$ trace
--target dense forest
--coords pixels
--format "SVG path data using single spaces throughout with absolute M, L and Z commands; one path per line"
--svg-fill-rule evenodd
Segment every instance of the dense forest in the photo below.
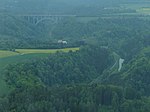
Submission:
M 150 20 L 148 15 L 138 14 L 136 9 L 132 8 L 133 4 L 140 6 L 142 2 L 148 4 L 147 0 L 142 1 L 142 0 L 94 0 L 72 0 L 72 3 L 67 0 L 61 0 L 61 2 L 57 0 L 8 0 L 0 0 L 0 56 L 8 54 L 1 54 L 5 52 L 18 54 L 5 57 L 0 57 L 0 88 L 6 84 L 8 90 L 6 94 L 2 94 L 0 89 L 0 112 L 149 112 L 150 110 L 150 52 Z M 51 21 L 47 19 L 42 21 L 38 24 L 34 24 L 19 16 L 19 14 L 41 14 L 45 14 L 49 13 L 53 15 L 64 15 L 78 15 L 71 17 L 65 17 L 55 24 Z M 56 53 L 48 53 L 42 57 L 43 53 L 33 53 L 34 50 L 53 50 L 59 49 Z M 59 50 L 64 48 L 76 48 L 80 50 L 64 52 Z M 21 53 L 17 50 L 19 49 L 27 51 L 32 49 L 31 54 Z M 61 40 L 67 42 L 64 44 L 58 42 Z M 41 55 L 41 57 L 32 57 L 32 55 Z M 15 61 L 17 57 L 21 61 Z M 128 9 L 125 5 L 129 5 Z M 26 56 L 30 57 L 28 60 Z
M 10 86 L 13 89 L 11 93 L 7 98 L 2 99 L 1 111 L 16 111 L 18 112 L 23 111 L 32 112 L 37 111 L 42 112 L 49 111 L 60 112 L 58 111 L 71 112 L 85 112 L 89 111 L 100 112 L 102 111 L 107 112 L 129 112 L 127 111 L 136 112 L 144 112 L 149 111 L 149 101 L 147 97 L 149 96 L 149 78 L 148 74 L 150 73 L 149 68 L 149 48 L 145 48 L 141 53 L 136 59 L 130 61 L 126 66 L 121 72 L 116 72 L 108 75 L 105 70 L 109 71 L 114 59 L 112 52 L 107 49 L 93 46 L 88 46 L 90 47 L 83 48 L 79 51 L 75 52 L 63 53 L 59 52 L 55 54 L 51 55 L 47 58 L 39 60 L 35 60 L 32 62 L 22 63 L 15 65 L 10 65 L 5 72 L 6 81 Z M 98 76 L 98 80 L 94 81 Z

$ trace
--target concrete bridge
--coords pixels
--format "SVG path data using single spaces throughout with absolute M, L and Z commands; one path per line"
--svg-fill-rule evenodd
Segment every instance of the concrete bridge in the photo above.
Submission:
M 23 18 L 29 22 L 36 25 L 45 20 L 49 20 L 50 21 L 54 24 L 58 23 L 61 19 L 71 17 L 76 17 L 76 15 L 18 15 L 18 16 Z
M 89 16 L 73 15 L 57 15 L 41 14 L 29 14 L 25 15 L 16 15 L 23 18 L 29 22 L 36 25 L 45 20 L 49 20 L 50 21 L 54 24 L 58 23 L 58 22 L 64 18 L 76 17 L 77 19 L 78 17 L 87 18 L 87 17 L 90 18 L 88 17 L 95 18 L 109 19 L 126 18 L 133 18 L 137 17 L 138 18 L 143 18 L 141 19 L 146 18 L 150 18 L 150 15 L 141 15 L 141 14 L 134 16 L 136 15 L 132 15 L 124 14 L 126 15 L 119 14 L 105 15 Z

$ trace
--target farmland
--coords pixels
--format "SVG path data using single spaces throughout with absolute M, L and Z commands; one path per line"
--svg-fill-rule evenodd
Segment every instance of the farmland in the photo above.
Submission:
M 8 51 L 0 50 L 0 58 L 2 58 L 10 56 L 14 56 L 18 54 L 19 53 Z
M 122 4 L 119 6 L 124 8 L 136 10 L 136 13 L 134 14 L 143 14 L 141 15 L 145 14 L 144 15 L 150 14 L 150 9 L 149 5 L 150 7 L 150 2 L 148 1 L 143 2 L 145 1 L 141 1 L 137 2 L 131 3 Z
M 139 9 L 138 8 L 137 12 L 145 14 L 150 14 L 150 8 L 148 7 L 144 7 Z
M 0 50 L 0 58 L 3 58 L 13 56 L 19 55 L 30 54 L 38 54 L 45 53 L 43 54 L 51 53 L 55 53 L 59 51 L 66 52 L 71 51 L 69 50 L 74 51 L 79 50 L 79 48 L 66 48 L 62 49 L 16 49 L 15 52 L 10 51 Z
M 28 54 L 41 53 L 56 53 L 58 51 L 67 52 L 71 50 L 71 51 L 75 51 L 80 49 L 78 48 L 67 48 L 63 49 L 16 49 L 16 52 L 23 54 Z

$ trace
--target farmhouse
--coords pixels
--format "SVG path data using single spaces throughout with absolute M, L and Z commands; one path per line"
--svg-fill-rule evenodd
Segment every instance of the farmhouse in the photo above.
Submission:
M 58 44 L 68 44 L 68 42 L 63 40 L 58 40 Z

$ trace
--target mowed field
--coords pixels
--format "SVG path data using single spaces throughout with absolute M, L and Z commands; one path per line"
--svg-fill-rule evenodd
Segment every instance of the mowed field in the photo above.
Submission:
M 3 73 L 1 72 L 5 71 L 3 69 L 10 64 L 20 63 L 22 62 L 26 62 L 31 60 L 43 58 L 48 56 L 52 53 L 55 53 L 59 51 L 63 52 L 76 51 L 80 49 L 78 48 L 67 48 L 63 49 L 16 49 L 16 52 L 15 52 L 0 50 L 0 96 L 1 96 L 8 93 L 10 90 L 10 89 L 7 85 L 4 80 L 4 76 L 2 75 Z
M 145 14 L 150 14 L 150 7 L 146 7 L 148 8 L 143 8 L 137 9 L 137 12 Z
M 80 49 L 78 48 L 65 48 L 63 49 L 16 49 L 16 52 L 23 54 L 28 54 L 41 53 L 55 53 L 59 51 L 66 52 L 72 51 L 76 51 Z
M 15 52 L 10 51 L 0 50 L 0 58 L 5 58 L 6 57 L 18 55 L 31 54 L 38 54 L 41 53 L 39 54 L 43 53 L 45 54 L 46 53 L 55 53 L 59 51 L 65 52 L 69 52 L 70 50 L 73 51 L 79 50 L 79 48 L 66 48 L 62 49 L 16 49 Z
M 142 14 L 143 16 L 143 14 L 148 15 L 150 14 L 150 1 L 144 1 L 146 2 L 142 1 L 137 2 L 131 3 L 121 4 L 120 6 L 128 9 L 132 9 L 136 10 L 137 15 L 138 14 Z
M 10 56 L 14 56 L 18 54 L 19 53 L 9 51 L 1 50 L 0 51 L 0 58 L 2 58 Z

